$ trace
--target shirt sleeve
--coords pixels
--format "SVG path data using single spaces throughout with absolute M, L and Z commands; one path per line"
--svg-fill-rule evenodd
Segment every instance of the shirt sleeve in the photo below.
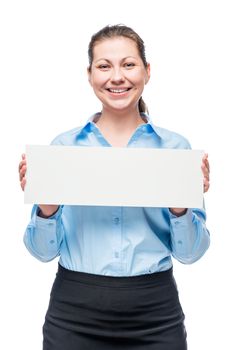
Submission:
M 42 218 L 37 215 L 39 208 L 37 205 L 34 205 L 32 210 L 31 219 L 26 229 L 24 236 L 24 243 L 29 252 L 37 259 L 43 262 L 47 262 L 52 260 L 56 257 L 60 255 L 60 248 L 63 237 L 63 228 L 61 215 L 62 213 L 63 206 L 60 206 L 57 212 L 52 216 L 46 219 Z
M 204 254 L 208 248 L 210 244 L 210 236 L 209 232 L 206 227 L 205 223 L 206 219 L 206 214 L 204 209 L 188 209 L 185 215 L 178 217 L 174 215 L 169 211 L 170 221 L 171 243 L 172 252 L 172 256 L 182 263 L 187 264 L 191 264 L 201 258 Z

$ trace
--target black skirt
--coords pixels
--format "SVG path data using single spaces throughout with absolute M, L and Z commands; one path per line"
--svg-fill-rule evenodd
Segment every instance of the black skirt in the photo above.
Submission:
M 186 333 L 184 325 L 184 315 L 179 301 L 177 288 L 173 275 L 172 269 L 162 272 L 137 276 L 123 277 L 116 277 L 90 274 L 68 270 L 59 265 L 57 275 L 51 293 L 50 301 L 43 328 L 43 350 L 123 350 L 187 350 Z

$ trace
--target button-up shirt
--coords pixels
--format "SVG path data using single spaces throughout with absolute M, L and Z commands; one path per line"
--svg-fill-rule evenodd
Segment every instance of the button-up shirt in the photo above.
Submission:
M 31 220 L 28 225 L 24 237 L 25 245 L 32 255 L 45 263 L 59 256 L 59 263 L 64 267 L 71 270 L 96 274 L 115 276 L 130 276 L 151 273 L 169 269 L 172 265 L 172 256 L 181 262 L 187 264 L 193 263 L 203 255 L 209 246 L 210 242 L 210 236 L 205 224 L 206 216 L 204 209 L 193 208 L 188 209 L 185 215 L 178 217 L 172 214 L 168 208 L 150 207 L 91 206 L 79 206 L 61 205 L 56 213 L 48 219 L 38 216 L 38 205 L 33 205 Z M 142 113 L 142 118 L 145 122 L 137 127 L 126 147 L 166 148 L 185 149 L 191 148 L 189 142 L 182 136 L 174 132 L 155 126 L 152 122 L 150 117 Z M 97 113 L 90 118 L 84 126 L 76 128 L 61 134 L 53 140 L 52 145 L 71 145 L 81 147 L 90 147 L 94 146 L 111 147 L 95 123 L 101 115 Z M 147 180 L 147 172 L 142 182 L 143 185 Z

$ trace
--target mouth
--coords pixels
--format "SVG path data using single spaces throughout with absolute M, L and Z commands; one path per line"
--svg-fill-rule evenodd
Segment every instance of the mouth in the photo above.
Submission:
M 117 89 L 110 88 L 106 89 L 112 94 L 119 95 L 124 94 L 130 90 L 132 88 L 121 88 Z

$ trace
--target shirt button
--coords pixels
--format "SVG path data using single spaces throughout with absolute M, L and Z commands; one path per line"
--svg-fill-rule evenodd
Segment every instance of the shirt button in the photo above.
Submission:
M 119 224 L 120 219 L 117 217 L 115 219 L 114 217 L 114 222 L 115 224 Z
M 177 243 L 181 245 L 182 243 L 182 241 L 180 239 Z
M 179 221 L 175 221 L 174 224 L 177 226 L 179 223 Z
M 56 242 L 54 240 L 49 240 L 51 241 L 48 243 L 53 244 Z
M 116 251 L 114 254 L 115 258 L 119 258 L 119 252 Z

